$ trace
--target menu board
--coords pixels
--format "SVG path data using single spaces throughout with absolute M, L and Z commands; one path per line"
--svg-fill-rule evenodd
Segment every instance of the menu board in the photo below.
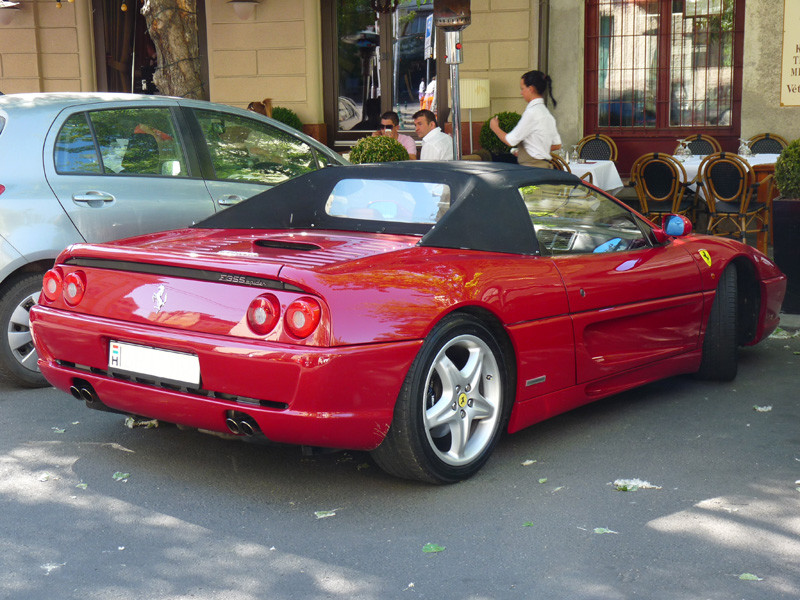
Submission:
M 782 56 L 780 106 L 800 106 L 800 3 L 796 0 L 784 0 L 783 39 L 783 51 Z

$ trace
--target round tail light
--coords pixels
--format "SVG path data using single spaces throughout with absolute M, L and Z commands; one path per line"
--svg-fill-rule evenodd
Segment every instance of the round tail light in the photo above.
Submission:
M 286 329 L 294 336 L 300 338 L 308 337 L 316 328 L 320 322 L 321 310 L 319 303 L 312 298 L 301 298 L 291 303 L 287 309 L 285 314 L 284 321 Z
M 250 304 L 247 311 L 247 321 L 251 330 L 258 335 L 265 335 L 272 331 L 280 318 L 280 304 L 277 298 L 271 294 L 265 294 L 254 299 Z
M 42 293 L 47 301 L 54 302 L 61 294 L 63 279 L 61 271 L 58 269 L 51 269 L 44 274 Z
M 81 271 L 76 271 L 68 274 L 63 281 L 63 296 L 66 303 L 72 306 L 76 305 L 83 299 L 86 288 L 85 274 Z

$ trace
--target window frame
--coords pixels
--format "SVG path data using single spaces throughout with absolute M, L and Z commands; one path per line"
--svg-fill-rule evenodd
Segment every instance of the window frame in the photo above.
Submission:
M 741 129 L 742 75 L 744 39 L 745 0 L 735 0 L 733 30 L 731 104 L 730 124 L 726 126 L 670 126 L 670 76 L 672 23 L 671 19 L 673 0 L 652 0 L 659 5 L 659 24 L 656 43 L 658 49 L 656 99 L 656 127 L 636 126 L 601 126 L 598 121 L 600 68 L 599 62 L 602 44 L 600 9 L 601 0 L 587 0 L 585 7 L 584 82 L 584 135 L 601 133 L 612 137 L 617 144 L 620 154 L 617 165 L 622 174 L 628 174 L 634 160 L 643 154 L 654 151 L 672 153 L 677 145 L 677 139 L 691 134 L 704 133 L 717 139 L 726 151 L 737 151 Z M 632 4 L 638 0 L 626 0 Z

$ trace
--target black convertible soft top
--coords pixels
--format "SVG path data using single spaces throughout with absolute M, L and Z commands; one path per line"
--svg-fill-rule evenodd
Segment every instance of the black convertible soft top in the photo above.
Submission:
M 537 254 L 538 246 L 529 215 L 519 191 L 520 187 L 550 183 L 583 184 L 577 176 L 561 171 L 527 167 L 509 163 L 447 162 L 409 162 L 330 167 L 303 175 L 274 187 L 216 214 L 194 226 L 198 228 L 230 229 L 318 229 L 418 235 L 422 236 L 419 244 L 425 246 L 469 249 L 520 254 Z M 449 186 L 451 208 L 434 224 L 409 223 L 336 217 L 326 213 L 326 204 L 336 183 L 349 179 L 367 179 L 437 183 Z

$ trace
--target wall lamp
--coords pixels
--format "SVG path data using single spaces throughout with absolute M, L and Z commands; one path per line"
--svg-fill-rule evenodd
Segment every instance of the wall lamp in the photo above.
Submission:
M 19 3 L 5 0 L 0 0 L 0 25 L 7 25 L 11 23 L 15 17 L 19 8 Z
M 248 20 L 253 17 L 255 7 L 259 4 L 258 0 L 228 0 L 228 4 L 232 6 L 234 12 L 240 20 Z

